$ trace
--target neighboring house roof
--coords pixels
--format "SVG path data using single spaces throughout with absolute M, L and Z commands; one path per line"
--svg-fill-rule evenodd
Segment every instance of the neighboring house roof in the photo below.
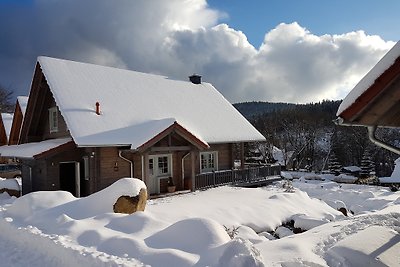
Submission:
M 67 125 L 74 142 L 79 146 L 123 146 L 130 145 L 132 149 L 137 149 L 149 142 L 154 138 L 171 127 L 180 127 L 197 139 L 193 142 L 200 146 L 216 143 L 259 141 L 266 139 L 209 83 L 194 84 L 188 81 L 179 81 L 162 76 L 84 63 L 39 56 L 38 63 L 46 79 L 58 107 Z M 100 115 L 96 115 L 95 108 L 96 101 L 100 104 Z
M 0 136 L 1 141 L 1 145 L 9 144 L 8 143 L 13 118 L 13 114 L 7 113 L 1 113 L 1 121 L 0 123 L 1 127 L 0 132 L 1 130 L 1 138 Z
M 18 96 L 17 99 L 17 103 L 20 107 L 22 114 L 23 115 L 25 115 L 25 113 L 29 97 L 27 96 Z
M 71 138 L 62 138 L 58 139 L 51 139 L 40 142 L 34 142 L 17 145 L 5 146 L 1 146 L 0 151 L 2 156 L 21 158 L 35 158 L 39 157 L 56 149 L 62 146 L 69 144 L 73 144 L 74 145 Z
M 18 143 L 21 128 L 27 105 L 28 100 L 28 96 L 18 96 L 17 99 L 14 111 L 14 114 L 10 131 L 8 142 L 9 145 L 14 145 Z
M 362 169 L 360 167 L 356 166 L 346 166 L 341 168 L 344 170 L 350 172 L 361 172 Z
M 375 126 L 400 127 L 400 42 L 398 42 L 364 77 L 345 98 L 339 107 L 337 114 L 341 121 L 338 123 L 356 125 Z

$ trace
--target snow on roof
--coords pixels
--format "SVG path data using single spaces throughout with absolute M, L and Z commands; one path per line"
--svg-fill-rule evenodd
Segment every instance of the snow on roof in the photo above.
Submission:
M 22 112 L 22 115 L 25 116 L 25 113 L 29 97 L 25 96 L 18 96 L 17 99 L 18 102 Z
M 356 172 L 361 171 L 361 168 L 357 166 L 347 166 L 343 167 L 343 169 L 353 172 Z
M 338 116 L 352 105 L 375 81 L 378 77 L 386 71 L 395 61 L 400 55 L 400 42 L 397 42 L 389 52 L 369 71 L 360 81 L 349 93 L 342 102 L 339 107 L 337 112 L 337 116 Z
M 2 119 L 6 134 L 7 138 L 8 141 L 11 129 L 13 117 L 13 114 L 5 113 L 1 113 L 1 115 Z
M 162 76 L 84 63 L 39 56 L 38 61 L 46 78 L 55 100 L 75 142 L 79 146 L 110 145 L 130 145 L 135 149 L 173 124 L 177 122 L 200 140 L 210 143 L 217 143 L 266 140 L 210 83 L 194 84 L 188 81 L 178 81 Z M 100 116 L 95 113 L 95 102 L 100 104 Z
M 59 139 L 51 139 L 39 142 L 34 142 L 17 145 L 3 146 L 0 147 L 0 155 L 6 157 L 29 158 L 33 158 L 34 156 L 50 150 L 72 141 L 72 138 L 61 138 Z

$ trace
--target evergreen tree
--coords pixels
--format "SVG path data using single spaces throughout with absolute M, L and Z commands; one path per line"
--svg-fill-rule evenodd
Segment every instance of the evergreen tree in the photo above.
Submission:
M 371 153 L 370 153 L 369 149 L 366 149 L 364 152 L 361 162 L 361 171 L 360 173 L 362 177 L 366 177 L 370 176 L 371 172 L 375 172 L 375 165 L 372 159 Z
M 335 175 L 339 175 L 342 167 L 337 158 L 334 152 L 332 150 L 329 159 L 328 167 L 330 172 Z

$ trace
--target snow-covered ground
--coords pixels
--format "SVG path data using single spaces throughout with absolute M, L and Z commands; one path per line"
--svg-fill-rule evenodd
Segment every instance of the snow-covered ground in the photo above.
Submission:
M 78 199 L 66 192 L 36 192 L 17 199 L 11 198 L 4 192 L 0 197 L 0 266 L 234 266 L 400 266 L 400 192 L 391 192 L 388 188 L 359 185 L 339 184 L 329 181 L 302 179 L 293 181 L 294 191 L 289 187 L 283 188 L 283 182 L 261 188 L 236 188 L 227 186 L 171 197 L 149 200 L 145 211 L 128 215 L 112 213 L 112 206 L 118 195 L 135 194 L 145 185 L 137 179 L 122 179 L 108 188 L 85 198 Z M 348 216 L 343 215 L 338 208 L 346 208 Z M 292 232 L 303 231 L 297 235 Z

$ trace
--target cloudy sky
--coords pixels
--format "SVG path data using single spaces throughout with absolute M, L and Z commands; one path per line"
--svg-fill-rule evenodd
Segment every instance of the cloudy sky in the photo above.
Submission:
M 303 1 L 294 0 L 278 1 L 257 0 L 251 1 L 226 0 L 59 0 L 0 0 L 0 84 L 14 92 L 14 96 L 28 94 L 36 58 L 42 55 L 165 75 L 172 78 L 185 80 L 192 72 L 203 75 L 203 80 L 212 83 L 230 102 L 255 101 L 306 103 L 329 99 L 342 99 L 362 77 L 398 40 L 400 19 L 397 13 L 400 7 L 400 1 L 388 0 L 384 2 L 371 0 Z

